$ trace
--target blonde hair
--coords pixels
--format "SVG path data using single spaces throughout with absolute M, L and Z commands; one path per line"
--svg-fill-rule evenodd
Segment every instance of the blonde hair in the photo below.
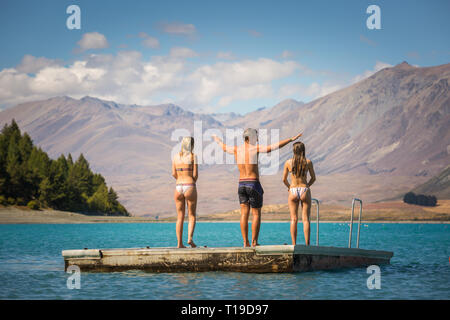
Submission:
M 191 153 L 192 153 L 194 146 L 194 138 L 189 136 L 187 136 L 183 138 L 181 144 L 181 148 L 180 155 L 185 155 Z

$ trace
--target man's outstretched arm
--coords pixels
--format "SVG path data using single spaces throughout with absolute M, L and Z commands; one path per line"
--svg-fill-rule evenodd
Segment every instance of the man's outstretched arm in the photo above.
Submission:
M 272 151 L 283 147 L 289 143 L 294 141 L 300 137 L 301 135 L 302 137 L 302 133 L 300 133 L 295 136 L 291 138 L 280 141 L 277 143 L 267 146 L 263 146 L 259 145 L 258 148 L 258 152 L 264 153 L 268 153 Z
M 215 135 L 212 135 L 213 140 L 217 143 L 218 143 L 221 148 L 224 150 L 222 151 L 232 154 L 236 153 L 235 152 L 236 147 L 234 146 L 229 146 L 223 143 L 222 140 Z

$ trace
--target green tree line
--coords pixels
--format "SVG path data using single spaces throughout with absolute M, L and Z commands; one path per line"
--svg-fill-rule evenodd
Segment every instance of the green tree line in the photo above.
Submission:
M 81 212 L 87 214 L 120 215 L 130 216 L 125 208 L 118 200 L 117 194 L 112 187 L 108 189 L 104 177 L 100 174 L 92 172 L 83 154 L 74 162 L 70 153 L 66 158 L 63 154 L 56 160 L 51 159 L 41 148 L 34 146 L 31 137 L 26 133 L 22 134 L 16 122 L 12 120 L 11 125 L 6 124 L 0 134 L 0 204 L 7 205 L 27 205 L 31 208 L 47 207 L 65 211 Z
M 426 206 L 436 206 L 437 204 L 437 199 L 435 196 L 431 195 L 427 195 L 419 194 L 417 195 L 412 192 L 407 192 L 404 196 L 403 200 L 405 203 Z

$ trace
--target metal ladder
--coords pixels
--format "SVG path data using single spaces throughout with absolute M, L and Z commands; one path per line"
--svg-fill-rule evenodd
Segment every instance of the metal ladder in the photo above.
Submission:
M 352 203 L 352 210 L 351 214 L 350 227 L 349 240 L 348 247 L 351 248 L 352 233 L 353 223 L 353 219 L 355 203 L 358 202 L 360 203 L 360 208 L 358 224 L 357 239 L 356 249 L 357 248 L 359 248 L 360 230 L 361 225 L 362 207 L 362 200 L 361 200 L 357 198 L 353 198 Z
M 319 200 L 315 198 L 312 198 L 311 201 L 311 205 L 314 201 L 316 204 L 317 209 L 316 224 L 316 230 L 317 228 L 316 235 L 316 246 L 319 246 Z M 309 216 L 309 221 L 311 221 L 311 219 Z

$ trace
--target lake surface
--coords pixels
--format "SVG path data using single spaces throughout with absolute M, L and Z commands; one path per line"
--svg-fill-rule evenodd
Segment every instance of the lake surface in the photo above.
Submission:
M 368 290 L 367 283 L 368 274 L 365 268 L 285 274 L 253 274 L 222 272 L 165 274 L 154 274 L 137 271 L 109 273 L 81 273 L 81 289 L 68 289 L 66 284 L 69 274 L 64 272 L 64 263 L 60 252 L 65 249 L 98 248 L 163 247 L 176 245 L 175 223 L 148 223 L 140 224 L 0 225 L 0 299 L 450 299 L 450 224 L 364 224 L 361 228 L 360 248 L 393 251 L 394 255 L 390 265 L 381 266 L 381 289 Z M 242 246 L 239 223 L 197 223 L 194 239 L 198 245 L 214 247 Z M 344 223 L 322 223 L 320 227 L 320 245 L 346 247 L 348 242 L 349 225 Z M 259 241 L 262 245 L 290 243 L 289 223 L 266 223 L 262 222 Z M 315 224 L 311 223 L 311 243 L 315 245 Z M 299 224 L 298 244 L 303 244 L 302 224 Z M 353 228 L 355 242 L 357 224 Z

